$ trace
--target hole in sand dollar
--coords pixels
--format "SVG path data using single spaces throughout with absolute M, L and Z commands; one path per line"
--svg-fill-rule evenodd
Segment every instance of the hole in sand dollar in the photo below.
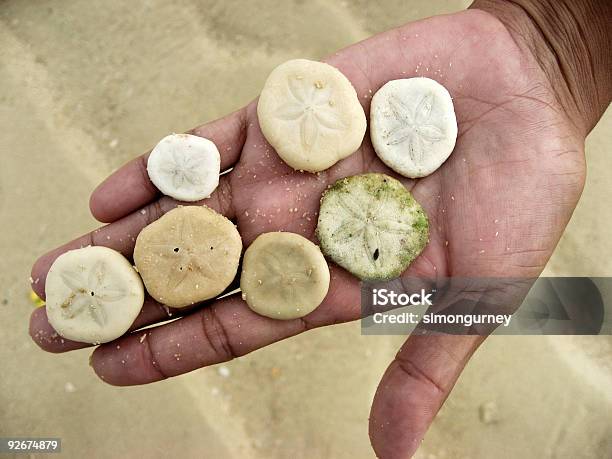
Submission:
M 140 311 L 144 301 L 144 289 L 140 278 L 128 260 L 119 253 L 109 248 L 98 246 L 90 246 L 79 249 L 71 250 L 58 257 L 50 267 L 45 287 L 48 322 L 61 337 L 75 341 L 94 344 L 109 342 L 123 335 L 128 329 Z
M 179 206 L 143 229 L 137 238 L 134 253 L 134 260 L 151 296 L 166 305 L 172 307 L 184 307 L 216 296 L 228 286 L 235 277 L 242 248 L 240 236 L 234 225 L 229 220 L 205 206 Z
M 399 276 L 425 247 L 428 236 L 428 225 L 427 218 L 423 210 L 402 183 L 384 174 L 369 173 L 340 179 L 323 193 L 317 227 L 317 236 L 323 252 L 338 264 L 361 279 L 378 280 L 392 279 Z

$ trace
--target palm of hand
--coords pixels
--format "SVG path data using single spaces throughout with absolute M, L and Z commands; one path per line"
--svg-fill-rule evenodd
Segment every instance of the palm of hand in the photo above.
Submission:
M 320 174 L 298 173 L 284 164 L 264 139 L 258 127 L 255 102 L 241 116 L 241 128 L 217 127 L 243 139 L 234 169 L 223 180 L 216 207 L 235 217 L 246 247 L 261 232 L 285 230 L 314 239 L 320 196 L 326 187 L 342 177 L 373 171 L 386 173 L 401 179 L 425 209 L 430 221 L 430 243 L 405 275 L 436 276 L 534 276 L 539 274 L 552 252 L 577 202 L 584 180 L 584 164 L 579 136 L 557 107 L 550 86 L 532 58 L 521 51 L 502 24 L 485 13 L 473 11 L 421 21 L 384 33 L 334 55 L 328 62 L 339 68 L 352 82 L 368 114 L 371 95 L 388 80 L 424 75 L 443 83 L 453 96 L 460 132 L 454 153 L 438 171 L 418 181 L 399 177 L 378 159 L 367 136 L 359 151 Z M 114 357 L 120 347 L 112 343 L 98 347 L 91 362 L 108 383 L 135 384 L 154 381 L 241 355 L 309 328 L 359 318 L 359 281 L 333 264 L 330 292 L 323 304 L 303 320 L 274 321 L 251 314 L 237 296 L 218 301 L 183 319 L 154 329 L 144 340 L 133 334 L 120 339 L 121 350 L 139 356 L 128 372 Z M 380 457 L 401 457 L 414 451 L 481 337 L 410 337 L 386 372 L 375 398 L 370 421 L 370 433 L 375 450 Z M 116 174 L 112 187 L 97 191 L 97 208 L 116 206 L 116 197 L 132 195 L 133 214 L 123 218 L 111 209 L 103 221 L 119 220 L 103 229 L 109 236 L 99 239 L 105 246 L 107 239 L 128 256 L 134 250 L 128 233 L 134 234 L 146 223 L 137 209 L 155 196 L 149 183 L 142 192 L 134 192 L 132 182 L 142 175 L 142 161 Z M 31 331 L 38 344 L 49 351 L 60 352 L 83 346 L 41 337 L 41 329 L 49 328 L 44 311 L 33 313 Z M 33 270 L 33 279 L 43 278 L 51 262 L 62 251 L 96 239 L 95 232 L 39 259 Z M 152 324 L 167 318 L 157 305 L 146 305 L 135 327 Z M 193 348 L 193 354 L 185 352 L 179 361 L 171 357 L 176 351 L 166 343 L 180 341 Z M 146 207 L 159 215 L 167 198 Z M 42 294 L 43 283 L 34 287 Z
M 540 81 L 534 69 L 526 68 L 524 58 L 505 30 L 485 22 L 477 27 L 467 18 L 434 18 L 437 27 L 428 25 L 420 35 L 416 24 L 389 33 L 348 49 L 331 63 L 339 66 L 354 83 L 367 75 L 368 83 L 356 86 L 368 112 L 370 95 L 388 80 L 422 75 L 436 79 L 446 85 L 453 96 L 459 127 L 459 136 L 455 150 L 443 166 L 430 176 L 415 180 L 400 177 L 378 159 L 367 136 L 358 152 L 318 175 L 298 172 L 285 165 L 264 139 L 258 127 L 254 103 L 248 110 L 248 131 L 241 157 L 231 175 L 232 200 L 241 233 L 247 246 L 259 233 L 279 230 L 296 232 L 313 239 L 321 193 L 338 178 L 368 172 L 384 172 L 400 179 L 424 207 L 430 220 L 430 244 L 405 274 L 427 276 L 537 276 L 549 258 L 578 199 L 584 181 L 584 164 L 579 143 L 565 134 L 573 128 L 554 107 L 545 81 Z M 338 296 L 346 295 L 346 288 L 356 288 L 356 283 L 338 271 L 336 285 L 331 286 Z M 458 40 L 463 40 L 451 53 L 447 44 Z M 495 42 L 489 39 L 495 33 Z
M 241 158 L 231 179 L 239 226 L 247 243 L 263 231 L 289 230 L 313 239 L 320 196 L 325 187 L 342 177 L 373 171 L 387 173 L 400 179 L 424 207 L 430 220 L 430 243 L 404 275 L 433 278 L 437 276 L 526 277 L 538 276 L 548 261 L 577 202 L 584 183 L 584 161 L 581 142 L 570 122 L 559 112 L 545 76 L 524 56 L 503 26 L 491 18 L 471 13 L 440 17 L 401 28 L 352 47 L 329 61 L 340 68 L 356 86 L 360 99 L 368 103 L 372 93 L 388 80 L 424 75 L 443 83 L 453 95 L 460 133 L 454 152 L 444 165 L 430 176 L 415 181 L 398 176 L 378 159 L 367 136 L 358 152 L 318 176 L 295 172 L 282 163 L 275 154 L 265 154 L 268 148 L 257 126 L 254 106 L 248 111 L 251 124 Z M 383 378 L 374 401 L 370 422 L 370 437 L 379 457 L 404 457 L 404 453 L 413 452 L 471 354 L 484 338 L 480 337 L 448 337 L 435 340 L 414 337 L 405 344 Z M 310 325 L 315 326 L 359 318 L 358 285 L 354 278 L 332 265 L 332 283 L 327 301 L 307 318 Z M 367 114 L 370 104 L 363 103 Z

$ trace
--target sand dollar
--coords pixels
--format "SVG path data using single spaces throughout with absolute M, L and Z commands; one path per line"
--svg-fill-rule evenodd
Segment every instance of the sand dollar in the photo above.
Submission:
M 323 253 L 339 265 L 361 279 L 384 280 L 398 277 L 420 253 L 428 242 L 428 220 L 422 208 L 414 199 L 407 189 L 397 180 L 384 174 L 371 173 L 340 179 L 324 193 L 321 202 L 317 228 L 317 234 Z
M 356 151 L 362 142 L 366 128 L 366 117 L 355 90 L 350 82 L 339 70 L 325 63 L 301 59 L 284 62 L 271 72 L 260 95 L 257 109 L 260 127 L 265 137 L 285 162 L 294 169 L 315 172 L 324 170 Z
M 141 310 L 144 300 L 144 288 L 140 277 L 125 257 L 110 248 L 93 246 L 69 251 L 59 256 L 52 265 L 47 275 L 45 288 L 46 298 L 46 310 L 49 322 L 59 335 L 70 340 L 89 343 L 102 343 L 111 341 L 123 335 L 132 324 Z
M 240 283 L 244 299 L 252 310 L 261 315 L 277 319 L 291 319 L 305 316 L 319 306 L 327 294 L 330 278 L 328 265 L 318 246 L 300 235 L 286 232 L 272 232 L 260 235 L 249 247 L 245 253 Z
M 149 177 L 155 186 L 164 194 L 181 201 L 191 202 L 208 198 L 217 187 L 219 182 L 220 164 L 220 155 L 215 143 L 205 138 L 187 134 L 172 134 L 163 138 L 154 148 L 150 154 L 147 163 L 147 170 Z
M 414 178 L 429 175 L 441 166 L 453 151 L 457 136 L 457 124 L 452 99 L 447 89 L 433 79 L 419 77 L 389 81 L 375 93 L 372 99 L 370 114 L 370 134 L 373 146 L 377 154 L 385 164 L 403 176 Z
M 216 296 L 225 290 L 235 277 L 239 262 L 242 246 L 241 238 L 234 224 L 229 220 L 206 206 L 187 206 L 174 209 L 143 229 L 138 236 L 134 251 L 134 260 L 149 294 L 162 304 L 178 308 L 187 306 Z

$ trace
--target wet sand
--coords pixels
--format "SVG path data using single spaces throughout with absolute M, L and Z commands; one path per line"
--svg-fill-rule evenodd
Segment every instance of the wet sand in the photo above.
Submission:
M 114 388 L 101 383 L 87 365 L 88 350 L 55 356 L 41 352 L 27 337 L 28 317 L 33 306 L 29 299 L 28 272 L 37 255 L 97 226 L 88 210 L 88 195 L 103 177 L 171 131 L 179 132 L 222 115 L 253 99 L 272 67 L 292 57 L 320 58 L 353 42 L 409 20 L 462 9 L 468 2 L 452 1 L 385 2 L 384 9 L 368 1 L 348 2 L 197 2 L 192 0 L 135 2 L 70 0 L 34 2 L 4 1 L 0 10 L 0 156 L 0 211 L 2 226 L 0 269 L 0 306 L 4 344 L 0 351 L 0 435 L 62 437 L 64 457 L 120 458 L 124 457 L 297 458 L 373 458 L 367 435 L 368 409 L 379 379 L 403 339 L 399 337 L 361 337 L 358 323 L 317 330 L 254 353 L 236 361 L 144 387 Z M 424 458 L 570 458 L 612 456 L 612 375 L 610 338 L 495 337 L 488 340 L 473 359 L 428 434 L 416 457 Z M 607 205 L 612 187 L 609 177 L 612 115 L 610 110 L 587 141 L 588 178 L 583 197 L 546 271 L 558 275 L 612 275 L 611 206 Z

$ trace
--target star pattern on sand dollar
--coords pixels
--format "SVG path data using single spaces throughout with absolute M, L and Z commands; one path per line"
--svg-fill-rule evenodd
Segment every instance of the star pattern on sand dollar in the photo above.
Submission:
M 202 176 L 207 172 L 201 168 L 204 164 L 204 158 L 179 152 L 175 150 L 171 154 L 171 159 L 161 168 L 161 172 L 171 177 L 174 189 L 180 189 L 183 185 L 188 184 L 194 186 L 202 185 Z
M 288 81 L 288 91 L 291 97 L 289 101 L 279 107 L 275 113 L 278 118 L 284 121 L 289 121 L 299 124 L 300 139 L 304 148 L 310 150 L 315 144 L 322 128 L 336 130 L 343 129 L 345 125 L 334 108 L 332 96 L 330 87 L 321 82 L 309 83 L 304 78 L 290 77 Z
M 266 288 L 271 288 L 279 292 L 283 292 L 284 301 L 292 301 L 296 299 L 298 293 L 296 287 L 304 287 L 311 281 L 312 269 L 306 270 L 295 259 L 283 258 L 278 254 L 270 251 L 266 251 L 261 254 L 264 272 L 260 274 L 265 281 Z
M 159 250 L 159 256 L 170 259 L 173 263 L 167 282 L 168 287 L 172 289 L 176 288 L 182 284 L 190 274 L 196 273 L 204 280 L 213 280 L 218 277 L 215 269 L 210 263 L 210 252 L 214 251 L 222 250 L 225 245 L 225 239 L 219 234 L 216 238 L 207 234 L 207 245 L 204 245 L 195 239 L 195 234 L 192 225 L 188 218 L 182 218 L 177 225 L 175 234 L 168 234 L 167 239 L 152 243 L 151 245 Z
M 398 97 L 390 96 L 387 101 L 392 115 L 397 122 L 396 126 L 390 130 L 386 137 L 387 141 L 387 145 L 396 145 L 407 142 L 409 155 L 413 162 L 420 162 L 423 158 L 425 142 L 435 143 L 443 139 L 444 134 L 442 129 L 431 122 L 431 116 L 434 100 L 433 94 L 429 93 L 423 96 L 416 106 L 414 111 L 409 109 Z
M 67 270 L 61 273 L 60 275 L 64 283 L 71 291 L 69 295 L 61 304 L 62 314 L 67 318 L 72 318 L 82 314 L 87 311 L 98 325 L 102 327 L 106 324 L 108 320 L 105 308 L 104 303 L 119 301 L 126 296 L 125 290 L 111 287 L 105 282 L 106 274 L 106 265 L 102 262 L 97 262 L 90 270 L 86 277 L 84 271 L 73 271 Z
M 342 222 L 332 236 L 337 242 L 350 241 L 358 245 L 375 268 L 380 266 L 380 261 L 383 257 L 383 245 L 380 237 L 386 233 L 400 234 L 409 234 L 412 229 L 411 224 L 392 219 L 386 218 L 382 213 L 385 201 L 384 196 L 379 199 L 372 198 L 369 202 L 363 202 L 353 196 L 350 200 L 348 195 L 338 195 L 339 211 L 338 217 Z

